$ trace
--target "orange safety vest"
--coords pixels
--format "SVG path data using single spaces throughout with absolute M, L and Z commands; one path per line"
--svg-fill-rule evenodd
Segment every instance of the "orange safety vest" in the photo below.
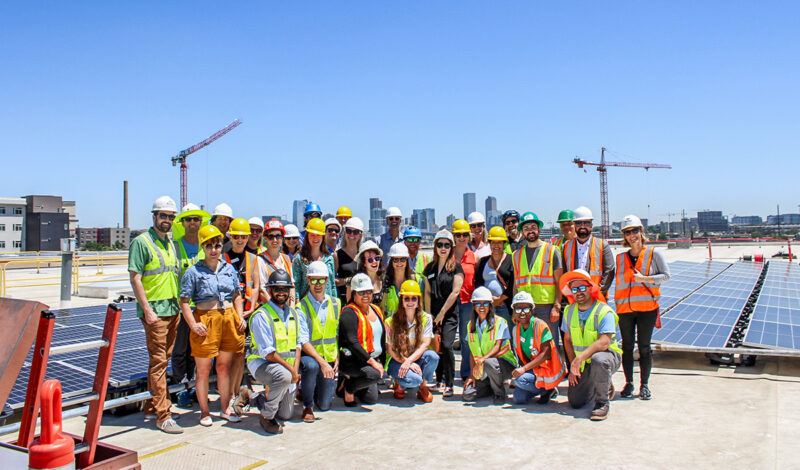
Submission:
M 269 253 L 266 250 L 258 254 L 260 255 L 265 262 L 267 266 L 268 276 L 278 269 L 276 262 L 270 257 Z M 284 253 L 280 252 L 279 257 L 283 259 L 284 264 L 285 268 L 284 270 L 288 273 L 290 277 L 293 277 L 292 270 L 292 261 L 290 257 Z
M 554 340 L 550 340 L 551 346 L 550 357 L 533 369 L 532 371 L 536 377 L 535 387 L 550 390 L 556 388 L 559 383 L 563 380 L 567 372 L 566 366 L 560 359 Z M 516 353 L 521 365 L 526 364 L 536 357 L 542 349 L 540 341 L 543 333 L 548 327 L 544 321 L 537 318 L 532 318 L 534 329 L 532 337 L 531 352 L 534 357 L 526 357 L 521 346 L 521 323 L 517 323 L 513 337 L 515 354 Z
M 245 254 L 245 283 L 240 282 L 240 286 L 243 288 L 244 292 L 243 308 L 246 310 L 251 307 L 250 299 L 252 295 L 254 271 L 257 267 L 257 263 L 255 261 L 255 255 L 245 250 L 243 253 Z M 228 253 L 225 253 L 226 262 L 231 263 L 230 257 Z
M 358 340 L 362 347 L 370 354 L 374 351 L 374 339 L 372 327 L 367 317 L 355 303 L 350 303 L 347 307 L 352 308 L 356 314 L 358 321 L 358 327 L 357 334 Z M 383 316 L 381 310 L 377 306 L 370 304 L 371 307 L 383 324 Z
M 614 299 L 615 297 L 616 310 L 618 314 L 636 312 L 645 312 L 659 309 L 660 288 L 654 284 L 634 282 L 634 269 L 627 251 L 616 256 L 617 268 Z M 635 268 L 639 272 L 645 276 L 649 273 L 655 248 L 645 247 L 638 257 Z
M 589 265 L 587 270 L 592 280 L 599 285 L 603 274 L 603 240 L 591 235 L 591 243 L 588 255 L 589 261 Z M 567 241 L 563 246 L 564 264 L 564 273 L 578 269 L 576 258 L 578 238 Z

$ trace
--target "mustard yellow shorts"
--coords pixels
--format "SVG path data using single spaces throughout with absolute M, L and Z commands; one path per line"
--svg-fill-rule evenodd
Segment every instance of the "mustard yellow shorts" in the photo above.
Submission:
M 245 335 L 237 329 L 239 317 L 234 308 L 232 307 L 227 309 L 199 310 L 194 310 L 194 318 L 196 322 L 200 322 L 206 326 L 208 332 L 204 338 L 191 331 L 190 336 L 190 344 L 193 357 L 202 358 L 212 358 L 218 356 L 220 352 L 241 353 L 244 349 Z

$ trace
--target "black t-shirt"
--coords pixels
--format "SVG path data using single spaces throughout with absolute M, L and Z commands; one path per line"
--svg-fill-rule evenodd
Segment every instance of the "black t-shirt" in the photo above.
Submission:
M 336 251 L 339 267 L 336 273 L 336 279 L 345 279 L 353 277 L 357 271 L 357 261 L 349 256 L 350 255 L 342 249 Z M 346 305 L 347 301 L 346 294 L 347 296 L 347 285 L 338 288 L 339 297 L 342 302 L 342 305 Z
M 245 251 L 257 255 L 258 253 L 258 246 L 255 248 L 250 248 L 250 247 L 246 245 L 245 247 Z
M 230 258 L 230 264 L 232 265 L 239 275 L 240 282 L 246 282 L 246 274 L 244 270 L 246 254 L 248 252 L 244 251 L 241 253 L 235 253 L 231 250 L 225 254 Z
M 431 307 L 431 314 L 435 316 L 440 312 L 448 297 L 452 293 L 454 276 L 459 274 L 463 276 L 464 272 L 460 263 L 456 263 L 453 272 L 448 272 L 445 267 L 441 272 L 437 272 L 438 266 L 433 260 L 423 269 L 423 274 L 427 279 L 430 285 Z M 458 301 L 456 301 L 446 313 L 446 316 L 455 314 Z

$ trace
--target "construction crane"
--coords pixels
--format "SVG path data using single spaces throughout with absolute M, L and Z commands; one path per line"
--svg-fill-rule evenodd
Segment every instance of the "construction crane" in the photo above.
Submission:
M 187 204 L 188 200 L 188 176 L 186 160 L 188 156 L 200 150 L 226 134 L 242 123 L 237 119 L 226 127 L 213 134 L 206 139 L 190 147 L 179 152 L 179 154 L 171 158 L 173 167 L 180 165 L 180 192 L 181 208 Z
M 607 167 L 626 167 L 643 168 L 648 171 L 651 168 L 655 168 L 672 169 L 671 165 L 654 163 L 620 162 L 611 162 L 605 160 L 605 155 L 606 147 L 601 147 L 601 158 L 600 162 L 592 162 L 584 160 L 578 157 L 574 157 L 573 161 L 580 169 L 586 165 L 597 166 L 600 178 L 602 236 L 606 239 L 610 238 L 611 227 L 609 219 L 607 174 Z

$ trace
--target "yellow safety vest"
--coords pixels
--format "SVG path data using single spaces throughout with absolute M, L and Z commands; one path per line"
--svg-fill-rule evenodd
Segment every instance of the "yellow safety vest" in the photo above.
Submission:
M 154 240 L 148 230 L 140 235 L 151 253 L 151 259 L 144 267 L 141 278 L 147 300 L 154 301 L 172 299 L 177 299 L 179 294 L 179 282 L 180 270 L 175 250 L 172 243 L 168 243 L 164 246 Z
M 470 320 L 467 327 L 469 348 L 473 358 L 487 354 L 493 347 L 499 336 L 500 329 L 503 324 L 507 325 L 506 320 L 496 315 L 494 326 L 491 331 L 484 329 L 479 336 L 476 331 L 473 331 L 472 324 L 472 320 Z M 518 364 L 516 357 L 513 352 L 509 340 L 504 340 L 499 351 L 493 357 L 503 358 L 516 367 Z
M 527 246 L 523 246 L 513 254 L 513 260 L 515 276 L 515 284 L 518 292 L 523 291 L 528 292 L 533 297 L 535 304 L 554 304 L 556 295 L 556 286 L 553 267 L 553 261 L 555 254 L 555 249 L 552 244 L 544 242 L 540 247 L 532 268 L 529 270 L 526 253 Z
M 253 328 L 252 322 L 256 316 L 262 315 L 269 321 L 275 342 L 276 351 L 280 357 L 284 359 L 290 365 L 294 365 L 296 356 L 297 340 L 299 333 L 299 327 L 294 309 L 290 309 L 289 314 L 285 323 L 269 303 L 267 303 L 258 308 L 249 319 L 249 324 L 251 331 L 250 352 L 247 358 L 247 363 L 256 359 L 266 359 L 257 354 L 258 346 L 255 339 L 256 335 L 252 334 Z
M 565 322 L 569 325 L 570 339 L 576 356 L 587 349 L 590 345 L 596 341 L 598 337 L 598 331 L 599 324 L 607 314 L 614 315 L 615 329 L 618 322 L 618 317 L 612 308 L 603 302 L 596 301 L 582 329 L 580 325 L 579 314 L 579 310 L 577 302 L 571 304 L 567 307 Z M 621 355 L 622 351 L 617 342 L 616 337 L 616 333 L 611 333 L 612 341 L 608 349 L 615 351 Z M 591 358 L 587 358 L 581 365 L 581 371 L 583 371 L 585 364 L 591 362 Z
M 338 355 L 338 326 L 341 310 L 341 305 L 338 298 L 327 295 L 328 303 L 326 320 L 324 330 L 319 318 L 307 294 L 300 303 L 299 307 L 304 313 L 310 328 L 310 343 L 319 354 L 324 358 L 326 362 L 334 362 Z

